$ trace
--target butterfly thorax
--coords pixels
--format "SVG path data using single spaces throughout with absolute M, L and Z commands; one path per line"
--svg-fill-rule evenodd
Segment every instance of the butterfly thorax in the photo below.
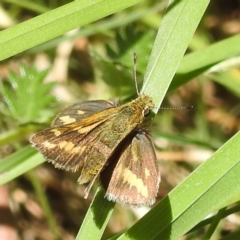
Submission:
M 139 97 L 131 102 L 118 107 L 119 111 L 117 117 L 113 118 L 111 124 L 111 130 L 112 132 L 116 132 L 118 134 L 123 134 L 121 133 L 132 131 L 133 129 L 137 129 L 141 127 L 142 123 L 145 122 L 146 117 L 149 113 L 153 105 L 153 102 L 151 98 L 145 95 L 140 95 Z

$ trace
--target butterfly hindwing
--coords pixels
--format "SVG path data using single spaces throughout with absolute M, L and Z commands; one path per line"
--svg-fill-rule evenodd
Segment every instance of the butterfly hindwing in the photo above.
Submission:
M 106 190 L 106 197 L 110 200 L 134 206 L 141 206 L 152 205 L 155 201 L 160 180 L 159 169 L 156 162 L 156 157 L 153 145 L 147 133 L 143 131 L 141 131 L 134 136 L 129 144 L 120 155 L 116 165 L 113 170 L 110 180 Z

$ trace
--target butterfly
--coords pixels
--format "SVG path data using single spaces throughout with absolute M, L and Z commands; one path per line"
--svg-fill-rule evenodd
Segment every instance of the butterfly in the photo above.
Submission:
M 130 102 L 119 106 L 116 101 L 95 100 L 76 103 L 59 113 L 53 121 L 51 127 L 41 131 L 33 135 L 30 140 L 33 146 L 37 148 L 47 160 L 53 164 L 57 168 L 64 169 L 68 171 L 80 171 L 80 176 L 77 183 L 82 184 L 88 184 L 85 190 L 85 197 L 86 199 L 94 182 L 99 179 L 101 184 L 106 191 L 105 197 L 109 200 L 136 207 L 145 206 L 151 206 L 155 201 L 158 191 L 160 180 L 159 168 L 157 164 L 155 151 L 149 134 L 147 130 L 150 121 L 149 117 L 154 106 L 154 102 L 150 96 L 143 94 L 139 94 L 137 98 Z

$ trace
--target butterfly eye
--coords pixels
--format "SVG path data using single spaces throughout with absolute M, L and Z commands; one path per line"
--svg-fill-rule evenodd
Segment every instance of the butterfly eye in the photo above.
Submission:
M 151 108 L 147 107 L 143 110 L 143 115 L 146 116 L 148 116 L 150 113 L 150 109 Z

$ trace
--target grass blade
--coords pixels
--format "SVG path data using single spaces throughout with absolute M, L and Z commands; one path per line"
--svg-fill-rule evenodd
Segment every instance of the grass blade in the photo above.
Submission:
M 75 1 L 53 10 L 5 30 L 0 33 L 0 42 L 1 48 L 0 57 L 0 61 L 5 59 L 30 48 L 54 38 L 73 29 L 87 24 L 109 15 L 138 3 L 141 0 L 122 0 L 121 2 L 114 0 L 99 0 L 91 1 L 86 0 L 82 1 Z
M 76 239 L 76 240 L 87 239 L 94 239 L 92 240 L 100 239 L 111 216 L 115 203 L 108 201 L 105 197 L 104 199 L 105 192 L 102 188 L 98 188 L 94 197 L 94 199 L 91 204 L 85 217 Z

